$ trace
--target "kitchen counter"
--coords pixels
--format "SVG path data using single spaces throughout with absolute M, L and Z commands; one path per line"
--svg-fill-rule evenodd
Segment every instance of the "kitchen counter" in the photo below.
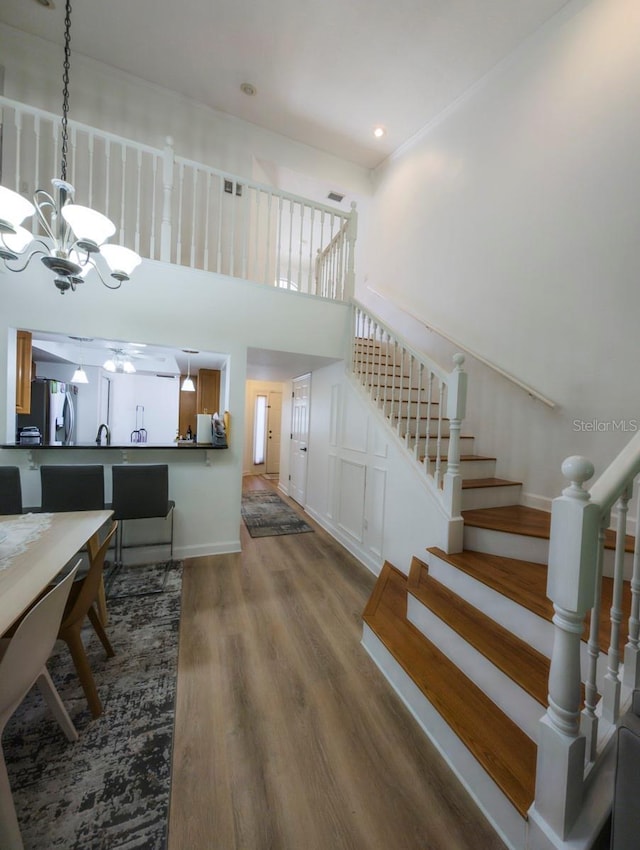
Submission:
M 40 450 L 59 450 L 66 451 L 75 449 L 90 450 L 138 450 L 171 450 L 196 448 L 194 449 L 215 450 L 228 447 L 215 446 L 207 443 L 198 443 L 194 441 L 180 441 L 169 443 L 122 443 L 107 445 L 99 445 L 94 442 L 78 443 L 71 445 L 53 445 L 31 444 L 2 444 L 0 448 L 5 449 Z

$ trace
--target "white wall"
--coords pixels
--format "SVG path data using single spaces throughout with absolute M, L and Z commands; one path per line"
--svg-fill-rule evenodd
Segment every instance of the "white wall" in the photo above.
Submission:
M 144 427 L 147 432 L 147 442 L 152 443 L 170 443 L 174 440 L 178 426 L 179 406 L 179 380 L 175 378 L 162 378 L 150 375 L 116 373 L 109 376 L 112 382 L 111 411 L 111 443 L 129 443 L 134 430 Z
M 344 364 L 339 363 L 311 373 L 311 425 L 309 443 L 306 510 L 376 574 L 385 560 L 389 560 L 399 569 L 408 574 L 412 556 L 425 557 L 425 547 L 444 545 L 448 528 L 444 515 L 389 428 L 380 419 L 370 404 L 346 377 Z
M 228 407 L 232 424 L 229 450 L 209 452 L 208 466 L 201 450 L 176 450 L 172 456 L 151 450 L 143 455 L 129 453 L 130 463 L 139 459 L 170 462 L 170 496 L 176 500 L 176 546 L 179 557 L 234 550 L 239 547 L 240 503 L 244 434 L 247 347 L 256 347 L 330 357 L 343 357 L 346 349 L 349 310 L 345 305 L 299 296 L 255 284 L 157 262 L 143 261 L 134 278 L 115 293 L 89 280 L 81 291 L 61 296 L 53 285 L 51 275 L 38 263 L 19 275 L 0 274 L 3 296 L 0 318 L 0 414 L 4 441 L 13 442 L 15 426 L 15 328 L 21 328 L 103 338 L 133 339 L 152 345 L 217 351 L 227 354 Z M 39 504 L 38 469 L 30 469 L 28 452 L 16 449 L 1 449 L 0 463 L 22 466 L 26 504 Z M 104 452 L 76 450 L 78 462 L 122 463 L 122 457 Z M 64 462 L 49 452 L 34 452 L 35 462 Z
M 637 317 L 640 313 L 639 261 L 640 103 L 640 5 L 634 0 L 575 0 L 420 137 L 379 169 L 360 281 L 389 295 L 418 315 L 558 402 L 559 409 L 550 413 L 519 391 L 486 397 L 495 380 L 480 378 L 483 390 L 468 415 L 478 421 L 479 446 L 498 455 L 501 474 L 524 479 L 526 492 L 539 497 L 555 496 L 564 484 L 558 468 L 566 455 L 588 454 L 599 473 L 631 436 L 620 431 L 576 432 L 573 421 L 640 420 L 640 372 L 637 368 Z M 357 295 L 383 312 L 385 307 L 361 284 Z M 433 335 L 425 343 L 442 352 Z

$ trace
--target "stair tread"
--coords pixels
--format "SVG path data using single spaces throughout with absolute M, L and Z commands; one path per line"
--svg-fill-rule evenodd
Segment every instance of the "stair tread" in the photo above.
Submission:
M 363 617 L 365 621 L 486 771 L 524 819 L 534 798 L 536 751 L 536 744 L 441 652 L 406 619 L 407 577 L 387 562 L 383 567 Z
M 462 516 L 466 525 L 508 533 L 517 534 L 545 539 L 549 539 L 550 533 L 551 513 L 519 505 L 510 505 L 501 507 L 486 508 L 463 511 Z M 605 535 L 605 548 L 615 548 L 616 533 L 608 529 Z M 625 542 L 625 551 L 634 552 L 635 538 L 630 535 L 626 535 Z
M 464 479 L 462 482 L 462 489 L 464 489 L 498 487 L 511 486 L 522 486 L 522 482 L 514 481 L 505 479 L 486 477 L 488 478 L 468 479 Z
M 462 461 L 494 461 L 497 459 L 495 457 L 491 457 L 479 455 L 469 454 L 461 454 L 459 459 Z M 440 458 L 441 461 L 448 461 L 448 455 L 441 455 Z M 429 455 L 429 460 L 434 461 L 437 459 L 437 455 Z
M 448 554 L 437 547 L 430 547 L 427 551 L 489 587 L 512 601 L 551 623 L 554 612 L 552 603 L 546 595 L 547 565 L 464 549 L 461 553 Z M 601 652 L 607 653 L 609 646 L 611 624 L 609 617 L 613 596 L 613 579 L 604 576 L 602 580 L 601 611 L 598 632 L 598 641 Z M 628 620 L 631 609 L 631 593 L 629 581 L 624 581 L 622 599 L 623 623 Z M 588 640 L 590 627 L 590 611 L 586 617 L 582 640 Z M 623 628 L 620 634 L 619 652 L 623 653 L 625 638 Z
M 483 655 L 496 667 L 515 682 L 545 709 L 547 704 L 549 670 L 550 664 L 549 659 L 428 574 L 428 565 L 414 556 L 409 581 L 409 592 L 440 619 L 451 627 L 468 643 Z

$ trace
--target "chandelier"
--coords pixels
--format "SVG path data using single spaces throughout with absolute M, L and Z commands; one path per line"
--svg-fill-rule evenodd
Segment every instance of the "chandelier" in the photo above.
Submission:
M 0 185 L 0 256 L 7 269 L 16 272 L 24 271 L 33 257 L 40 255 L 42 263 L 55 274 L 54 283 L 62 295 L 70 289 L 74 291 L 91 269 L 95 269 L 101 281 L 107 288 L 118 289 L 142 260 L 137 253 L 123 246 L 105 243 L 116 231 L 115 225 L 104 215 L 88 207 L 73 203 L 75 188 L 66 180 L 67 170 L 70 46 L 71 2 L 66 0 L 64 62 L 63 69 L 63 103 L 61 133 L 61 178 L 52 180 L 53 189 L 52 194 L 40 188 L 35 191 L 32 203 L 16 192 Z M 37 238 L 22 225 L 25 219 L 35 214 L 46 238 Z M 104 272 L 98 262 L 98 257 L 105 268 Z

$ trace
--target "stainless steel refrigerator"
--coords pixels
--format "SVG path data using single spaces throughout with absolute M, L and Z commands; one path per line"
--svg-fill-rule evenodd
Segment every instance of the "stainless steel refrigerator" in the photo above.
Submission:
M 17 415 L 17 441 L 23 428 L 38 428 L 44 445 L 74 445 L 76 438 L 76 419 L 78 387 L 76 385 L 49 379 L 37 379 L 31 382 L 31 413 Z

